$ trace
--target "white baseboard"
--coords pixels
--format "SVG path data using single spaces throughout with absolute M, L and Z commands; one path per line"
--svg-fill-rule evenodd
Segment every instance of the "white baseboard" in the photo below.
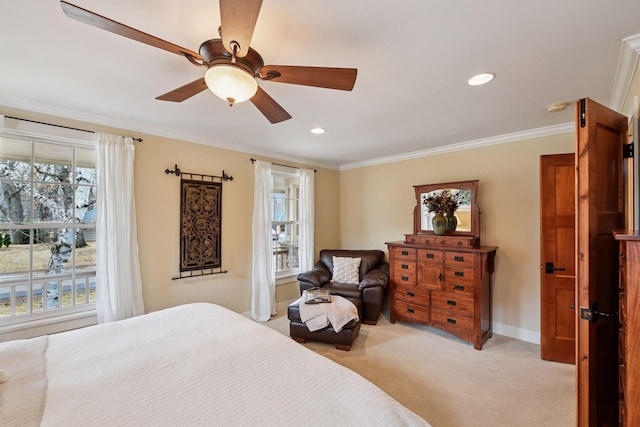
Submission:
M 492 331 L 496 334 L 505 336 L 534 344 L 540 345 L 541 340 L 539 332 L 519 328 L 495 322 L 492 322 Z M 275 310 L 279 313 L 286 313 L 287 308 L 294 300 L 278 302 Z M 251 318 L 251 314 L 249 310 L 248 312 L 240 313 L 246 317 Z
M 541 340 L 540 337 L 540 333 L 533 331 L 502 324 L 501 323 L 493 322 L 492 325 L 492 331 L 497 334 L 524 341 L 539 345 Z
M 285 301 L 277 303 L 276 307 L 276 311 L 278 314 L 285 313 L 286 313 L 287 309 L 287 308 L 295 299 L 293 300 Z M 252 312 L 248 311 L 247 312 L 239 313 L 246 317 L 251 318 L 251 313 Z

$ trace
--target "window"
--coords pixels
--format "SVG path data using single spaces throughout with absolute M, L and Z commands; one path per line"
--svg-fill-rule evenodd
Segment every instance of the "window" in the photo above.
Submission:
M 276 277 L 280 277 L 296 273 L 299 268 L 298 250 L 299 246 L 299 208 L 300 186 L 299 176 L 295 173 L 290 173 L 281 170 L 272 165 L 271 182 L 272 235 L 273 260 Z
M 62 138 L 41 136 L 31 137 L 15 132 L 1 132 L 0 137 L 0 243 L 0 326 L 11 325 L 87 310 L 95 310 L 96 254 L 95 240 L 96 196 L 96 182 L 95 149 L 93 144 Z

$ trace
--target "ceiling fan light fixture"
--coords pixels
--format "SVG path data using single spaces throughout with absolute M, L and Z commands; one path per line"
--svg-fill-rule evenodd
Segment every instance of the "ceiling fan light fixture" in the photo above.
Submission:
M 494 79 L 495 75 L 496 74 L 488 73 L 481 73 L 474 76 L 468 80 L 468 84 L 472 86 L 476 86 L 485 84 L 489 82 Z
M 238 66 L 226 64 L 218 64 L 210 67 L 205 74 L 205 81 L 208 88 L 218 97 L 226 101 L 231 105 L 248 100 L 256 94 L 258 87 L 256 79 L 246 71 Z

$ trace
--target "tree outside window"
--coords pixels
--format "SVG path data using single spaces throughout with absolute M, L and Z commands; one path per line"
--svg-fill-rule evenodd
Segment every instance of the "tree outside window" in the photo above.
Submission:
M 24 320 L 25 316 L 72 310 L 95 302 L 95 233 L 96 187 L 95 152 L 93 147 L 67 142 L 49 141 L 44 138 L 18 138 L 1 136 L 0 142 L 0 320 Z

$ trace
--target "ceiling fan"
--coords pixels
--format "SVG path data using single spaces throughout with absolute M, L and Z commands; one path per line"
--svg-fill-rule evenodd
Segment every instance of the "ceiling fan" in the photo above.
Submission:
M 157 97 L 158 100 L 181 102 L 209 88 L 215 95 L 228 102 L 230 106 L 237 102 L 250 100 L 271 123 L 277 123 L 292 118 L 283 108 L 257 84 L 257 79 L 278 82 L 349 91 L 353 89 L 357 74 L 357 69 L 347 68 L 265 65 L 261 55 L 249 46 L 263 0 L 219 0 L 221 25 L 219 29 L 220 38 L 208 40 L 201 44 L 197 53 L 100 15 L 65 1 L 61 0 L 61 7 L 67 16 L 79 21 L 140 42 L 183 56 L 194 65 L 208 69 L 203 77 Z

